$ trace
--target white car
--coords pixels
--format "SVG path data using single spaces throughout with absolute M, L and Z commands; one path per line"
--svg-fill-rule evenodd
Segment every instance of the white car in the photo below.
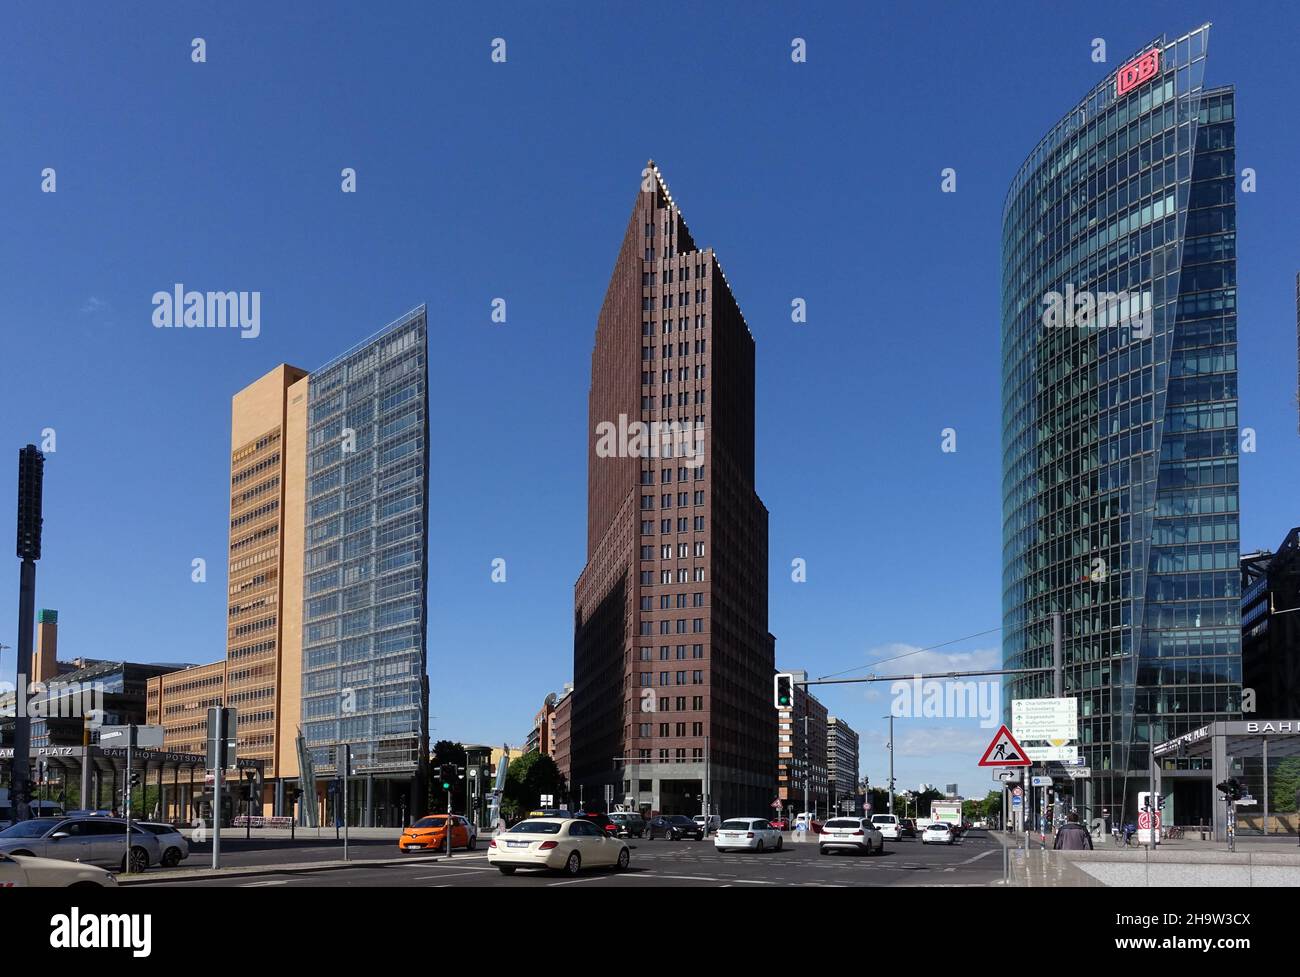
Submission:
M 621 871 L 627 869 L 630 861 L 630 850 L 625 842 L 607 834 L 591 821 L 582 819 L 538 818 L 524 820 L 492 839 L 488 847 L 488 864 L 496 866 L 502 874 L 510 875 L 520 868 L 532 868 L 563 871 L 573 877 L 584 867 L 614 867 Z
M 117 887 L 118 883 L 112 873 L 104 869 L 82 863 L 28 856 L 14 856 L 0 853 L 0 888 L 25 887 Z
M 721 819 L 718 815 L 709 815 L 707 818 L 707 824 L 705 815 L 697 815 L 692 819 L 698 824 L 704 825 L 706 835 L 715 832 L 720 829 Z
M 715 836 L 715 851 L 734 850 L 750 850 L 760 852 L 768 850 L 782 851 L 783 845 L 783 835 L 779 830 L 772 828 L 768 820 L 756 818 L 736 818 L 722 822 Z
M 956 838 L 951 826 L 943 822 L 933 822 L 925 828 L 921 838 L 922 844 L 942 844 L 951 845 L 955 842 Z
M 825 823 L 819 841 L 820 854 L 824 855 L 840 851 L 853 851 L 869 855 L 883 852 L 884 833 L 876 825 L 864 818 L 833 818 Z
M 879 814 L 871 816 L 871 825 L 880 832 L 882 838 L 890 840 L 899 840 L 901 836 L 901 822 L 897 816 L 890 814 Z

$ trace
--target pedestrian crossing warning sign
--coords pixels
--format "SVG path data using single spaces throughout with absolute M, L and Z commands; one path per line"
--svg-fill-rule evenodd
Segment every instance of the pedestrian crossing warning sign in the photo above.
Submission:
M 1007 727 L 1004 723 L 998 731 L 979 762 L 979 766 L 1000 766 L 1011 767 L 1032 765 L 1026 753 L 1016 741 Z

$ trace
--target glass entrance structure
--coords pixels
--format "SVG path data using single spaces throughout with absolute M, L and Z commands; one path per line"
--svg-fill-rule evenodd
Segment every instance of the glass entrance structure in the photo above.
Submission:
M 1004 207 L 1002 249 L 1003 565 L 1004 661 L 1007 668 L 1051 666 L 1052 613 L 1063 615 L 1066 695 L 1079 697 L 1079 754 L 1093 775 L 1074 783 L 1074 804 L 1098 817 L 1101 806 L 1133 813 L 1135 792 L 1147 782 L 1150 745 L 1238 713 L 1241 683 L 1239 624 L 1234 90 L 1204 87 L 1209 24 L 1174 40 L 1155 38 L 1074 106 L 1035 147 L 1010 186 Z M 1005 700 L 1052 695 L 1050 675 L 1009 679 Z

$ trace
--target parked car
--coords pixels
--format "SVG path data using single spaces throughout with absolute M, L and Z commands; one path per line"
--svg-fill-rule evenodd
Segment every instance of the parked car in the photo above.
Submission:
M 674 841 L 689 837 L 699 841 L 704 839 L 704 827 L 686 815 L 661 815 L 651 820 L 649 827 L 649 834 L 651 839 L 662 836 Z
M 616 835 L 623 837 L 633 837 L 640 838 L 644 836 L 647 825 L 645 818 L 639 813 L 616 812 L 609 815 L 616 827 Z
M 869 855 L 883 851 L 884 834 L 868 818 L 854 818 L 835 818 L 826 822 L 819 843 L 820 854 L 824 855 L 844 851 L 851 851 Z
M 422 817 L 402 832 L 398 844 L 399 850 L 404 852 L 421 851 L 445 851 L 447 847 L 448 814 L 437 814 Z M 476 847 L 477 833 L 473 826 L 463 817 L 451 814 L 451 848 L 463 848 L 473 851 Z
M 903 818 L 900 823 L 899 828 L 899 834 L 900 838 L 905 837 L 914 839 L 918 837 L 918 829 L 915 820 L 911 818 Z
M 871 817 L 872 825 L 881 833 L 883 838 L 889 840 L 900 840 L 902 833 L 900 818 L 891 814 L 876 814 Z
M 784 832 L 790 830 L 790 822 L 784 817 L 777 817 L 779 818 L 770 819 L 769 824 L 773 829 Z
M 82 863 L 30 856 L 19 856 L 0 854 L 0 888 L 19 887 L 72 887 L 83 888 L 118 887 L 115 876 L 105 869 Z
M 169 824 L 160 822 L 137 822 L 140 828 L 155 835 L 158 839 L 161 850 L 160 863 L 163 867 L 174 867 L 189 856 L 189 845 L 188 841 L 179 829 Z
M 126 844 L 126 822 L 120 819 L 94 817 L 90 818 L 37 818 L 20 822 L 0 832 L 0 852 L 88 863 L 125 871 L 129 857 L 131 872 L 141 872 L 161 860 L 162 851 L 157 836 L 133 824 L 129 856 Z
M 758 852 L 769 850 L 781 851 L 783 847 L 783 835 L 780 830 L 774 829 L 768 820 L 756 818 L 740 818 L 726 820 L 720 824 L 715 837 L 715 849 L 720 852 L 727 850 L 752 850 Z
M 950 824 L 936 821 L 927 826 L 921 838 L 922 844 L 943 844 L 950 845 L 955 842 L 956 836 Z
M 561 871 L 575 877 L 583 867 L 614 867 L 620 871 L 629 868 L 630 850 L 624 842 L 607 834 L 587 819 L 530 819 L 523 821 L 489 841 L 487 861 L 503 874 L 512 875 L 520 868 L 535 868 Z
M 716 815 L 711 815 L 707 816 L 701 814 L 694 817 L 693 820 L 698 823 L 705 826 L 706 830 L 706 834 L 714 833 L 718 830 L 722 822 L 720 816 Z

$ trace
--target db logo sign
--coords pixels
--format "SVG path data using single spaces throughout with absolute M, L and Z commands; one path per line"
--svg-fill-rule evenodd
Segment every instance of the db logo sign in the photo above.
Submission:
M 1116 98 L 1121 97 L 1156 75 L 1159 70 L 1160 48 L 1154 48 L 1139 56 L 1120 68 L 1117 74 L 1116 89 Z

